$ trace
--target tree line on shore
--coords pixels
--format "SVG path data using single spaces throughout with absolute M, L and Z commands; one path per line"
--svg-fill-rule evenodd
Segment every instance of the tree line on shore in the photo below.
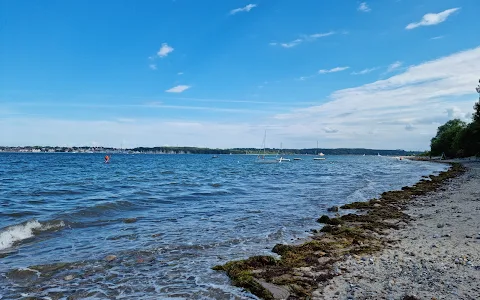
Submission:
M 280 153 L 284 155 L 315 155 L 319 153 L 323 153 L 326 155 L 375 155 L 379 154 L 384 155 L 389 155 L 402 156 L 415 155 L 421 153 L 418 151 L 407 151 L 399 149 L 397 150 L 381 150 L 357 148 L 344 148 L 328 149 L 320 148 L 298 149 L 288 149 L 266 148 L 265 151 L 266 154 L 275 154 Z M 263 153 L 263 149 L 251 148 L 214 149 L 208 148 L 186 147 L 137 147 L 130 150 L 143 153 L 178 153 L 201 154 L 256 154 Z
M 458 158 L 476 156 L 480 156 L 480 97 L 479 101 L 474 104 L 474 112 L 470 123 L 465 122 L 457 118 L 449 121 L 439 127 L 438 127 L 436 136 L 431 139 L 431 150 L 429 154 L 431 156 L 444 156 L 450 158 Z M 480 87 L 476 89 L 480 92 Z

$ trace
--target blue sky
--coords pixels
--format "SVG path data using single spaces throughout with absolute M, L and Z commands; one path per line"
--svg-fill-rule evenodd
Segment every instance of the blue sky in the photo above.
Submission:
M 162 1 L 20 1 L 0 0 L 0 145 L 74 145 L 143 146 L 180 145 L 219 147 L 259 147 L 262 141 L 264 128 L 268 130 L 267 146 L 278 147 L 281 142 L 285 148 L 315 147 L 317 139 L 322 147 L 350 147 L 426 149 L 438 125 L 453 117 L 468 119 L 476 99 L 475 86 L 480 76 L 480 44 L 478 29 L 479 0 L 466 0 L 288 1 L 212 1 L 186 0 Z

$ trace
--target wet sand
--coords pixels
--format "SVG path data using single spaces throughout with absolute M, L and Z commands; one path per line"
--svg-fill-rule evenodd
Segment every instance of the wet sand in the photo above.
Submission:
M 346 260 L 337 262 L 333 268 L 339 271 L 334 278 L 319 284 L 319 288 L 312 293 L 312 299 L 473 299 L 480 299 L 480 162 L 466 161 L 461 162 L 468 168 L 467 172 L 445 183 L 443 187 L 433 193 L 418 197 L 409 203 L 404 211 L 412 220 L 397 230 L 389 230 L 387 239 L 395 240 L 383 250 L 370 255 L 358 256 L 348 256 Z

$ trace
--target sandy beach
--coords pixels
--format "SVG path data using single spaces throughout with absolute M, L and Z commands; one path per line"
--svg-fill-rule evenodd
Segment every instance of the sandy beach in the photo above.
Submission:
M 409 224 L 398 230 L 392 230 L 386 238 L 398 241 L 377 254 L 360 257 L 350 256 L 346 261 L 340 262 L 335 266 L 341 270 L 342 274 L 321 285 L 313 294 L 313 299 L 408 299 L 438 299 L 480 299 L 480 162 L 468 162 L 463 164 L 468 168 L 466 173 L 452 180 L 437 192 L 419 197 L 412 202 L 404 212 L 414 219 Z
M 230 262 L 215 269 L 226 271 L 235 285 L 244 287 L 264 299 L 467 299 L 479 299 L 480 293 L 480 161 L 463 161 L 462 165 L 454 164 L 450 170 L 437 176 L 432 175 L 411 187 L 403 187 L 401 191 L 386 192 L 378 199 L 344 205 L 334 217 L 322 216 L 318 221 L 326 225 L 308 241 L 300 245 L 276 245 L 272 251 L 282 256 L 278 260 L 265 256 L 252 257 L 246 260 Z

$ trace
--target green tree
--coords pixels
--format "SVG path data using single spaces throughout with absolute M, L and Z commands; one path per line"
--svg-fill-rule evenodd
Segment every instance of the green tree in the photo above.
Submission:
M 479 101 L 475 103 L 474 107 L 473 120 L 474 123 L 480 123 L 480 98 Z
M 472 155 L 480 156 L 480 98 L 479 101 L 475 103 L 474 107 L 473 120 L 468 126 L 465 131 L 466 131 L 463 138 L 464 147 L 466 152 L 468 156 L 474 156 Z
M 440 155 L 444 152 L 447 157 L 454 157 L 458 154 L 462 155 L 461 151 L 462 149 L 462 144 L 464 137 L 462 133 L 467 126 L 467 124 L 459 119 L 454 119 L 447 122 L 443 125 L 438 128 L 436 136 L 431 140 L 431 151 L 432 155 Z

